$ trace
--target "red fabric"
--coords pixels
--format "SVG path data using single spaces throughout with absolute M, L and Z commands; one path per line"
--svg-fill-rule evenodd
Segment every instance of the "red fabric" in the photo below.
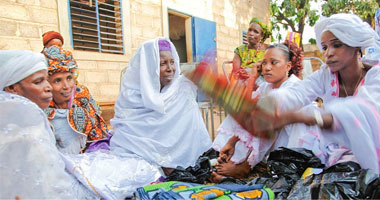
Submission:
M 62 44 L 64 44 L 64 40 L 61 34 L 57 32 L 53 31 L 49 31 L 47 32 L 42 35 L 43 37 L 43 44 L 44 46 L 50 41 L 53 39 L 58 39 L 62 41 Z

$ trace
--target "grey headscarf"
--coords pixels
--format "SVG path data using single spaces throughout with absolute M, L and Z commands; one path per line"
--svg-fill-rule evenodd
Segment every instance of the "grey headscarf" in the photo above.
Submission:
M 4 90 L 5 87 L 12 85 L 24 79 L 30 75 L 38 71 L 43 70 L 47 70 L 47 67 L 45 57 L 40 53 L 35 53 L 31 51 L 23 50 L 0 50 L 0 90 Z

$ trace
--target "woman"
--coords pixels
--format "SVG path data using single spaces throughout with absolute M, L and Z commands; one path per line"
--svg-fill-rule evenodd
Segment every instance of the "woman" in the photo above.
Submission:
M 1 178 L 0 185 L 0 199 L 82 199 L 87 198 L 92 199 L 97 197 L 85 188 L 73 177 L 65 171 L 65 165 L 58 151 L 55 146 L 55 140 L 48 121 L 42 109 L 47 107 L 52 98 L 52 88 L 47 80 L 47 68 L 45 59 L 42 54 L 29 51 L 11 50 L 0 50 L 0 71 L 1 75 L 0 80 L 0 136 L 1 134 L 0 149 L 1 167 L 0 174 Z
M 289 138 L 289 132 L 290 127 L 286 127 L 279 132 L 277 138 L 269 140 L 253 137 L 245 130 L 229 115 L 217 130 L 218 134 L 212 146 L 216 151 L 220 151 L 219 163 L 216 167 L 217 171 L 212 175 L 218 179 L 218 175 L 240 178 L 244 178 L 255 165 L 262 160 L 271 147 L 276 148 L 282 146 L 288 146 Z M 294 43 L 287 41 L 283 44 L 278 44 L 269 46 L 264 55 L 262 63 L 262 74 L 266 80 L 252 95 L 253 98 L 267 94 L 271 91 L 279 88 L 290 87 L 300 80 L 296 77 L 302 72 L 302 66 L 303 54 L 301 49 Z
M 77 64 L 73 58 L 72 53 L 56 46 L 52 46 L 48 48 L 44 48 L 43 53 L 46 57 L 48 61 L 49 77 L 49 82 L 52 86 L 53 99 L 50 103 L 49 107 L 44 110 L 52 124 L 54 128 L 57 141 L 57 147 L 62 153 L 75 154 L 81 153 L 83 149 L 87 147 L 87 144 L 107 137 L 107 127 L 103 119 L 100 114 L 100 109 L 90 94 L 88 88 L 79 84 L 75 84 L 76 80 L 75 76 L 77 69 Z
M 259 66 L 258 62 L 262 60 L 263 56 L 268 45 L 263 42 L 271 35 L 271 31 L 269 26 L 265 25 L 260 19 L 256 18 L 252 18 L 249 24 L 249 27 L 247 33 L 247 44 L 241 45 L 235 49 L 234 54 L 233 60 L 232 79 L 244 80 L 248 79 L 252 67 L 258 68 Z
M 162 38 L 158 38 L 146 42 L 140 46 L 136 53 L 131 60 L 123 78 L 122 89 L 115 105 L 115 115 L 110 124 L 114 127 L 114 134 L 110 142 L 110 147 L 113 152 L 120 154 L 135 154 L 166 169 L 180 166 L 185 168 L 194 164 L 199 156 L 211 147 L 211 141 L 203 121 L 197 104 L 195 100 L 196 94 L 196 86 L 184 76 L 180 75 L 179 58 L 174 46 L 168 39 Z M 168 174 L 171 170 L 164 171 Z
M 61 34 L 57 32 L 53 31 L 48 31 L 42 35 L 43 38 L 43 42 L 44 48 L 48 48 L 52 46 L 55 46 L 62 47 L 64 43 L 64 40 Z
M 0 51 L 0 74 L 0 89 L 8 92 L 0 92 L 0 134 L 2 138 L 0 142 L 0 159 L 6 164 L 0 163 L 0 175 L 2 179 L 0 183 L 0 199 L 30 198 L 37 199 L 100 199 L 100 197 L 107 199 L 123 199 L 127 197 L 131 197 L 136 188 L 146 185 L 156 180 L 162 175 L 159 167 L 151 164 L 137 156 L 132 154 L 122 157 L 117 156 L 109 151 L 98 151 L 93 153 L 75 154 L 63 154 L 58 151 L 52 130 L 46 116 L 41 109 L 46 108 L 52 99 L 52 88 L 49 83 L 46 61 L 42 54 L 28 51 Z
M 378 100 L 380 96 L 380 70 L 379 65 L 373 66 L 364 66 L 360 59 L 361 51 L 368 47 L 380 48 L 379 38 L 371 27 L 357 16 L 352 14 L 337 14 L 321 20 L 316 24 L 315 28 L 317 43 L 326 61 L 326 65 L 302 81 L 289 88 L 280 89 L 270 94 L 278 103 L 278 115 L 274 116 L 267 115 L 269 121 L 276 129 L 288 124 L 297 123 L 295 131 L 291 134 L 296 134 L 309 131 L 319 134 L 321 143 L 320 147 L 325 157 L 324 163 L 329 166 L 344 161 L 357 161 L 362 167 L 371 169 L 378 173 L 380 172 L 380 105 Z M 323 97 L 325 110 L 321 111 L 316 109 L 307 114 L 294 112 L 317 97 Z M 258 127 L 257 131 L 262 131 L 264 127 Z M 261 112 L 262 116 L 266 113 Z

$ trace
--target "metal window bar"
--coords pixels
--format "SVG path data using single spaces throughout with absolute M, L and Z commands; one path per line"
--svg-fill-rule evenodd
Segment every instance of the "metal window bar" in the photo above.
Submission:
M 85 3 L 80 2 L 80 0 L 71 0 L 68 1 L 70 9 L 69 15 L 70 21 L 70 30 L 72 34 L 72 44 L 76 50 L 77 49 L 111 53 L 124 54 L 124 45 L 122 23 L 121 0 L 109 0 L 99 2 L 98 0 L 93 0 L 92 7 Z

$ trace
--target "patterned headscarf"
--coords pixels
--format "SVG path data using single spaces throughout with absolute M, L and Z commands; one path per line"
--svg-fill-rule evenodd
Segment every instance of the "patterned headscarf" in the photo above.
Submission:
M 255 18 L 252 18 L 249 24 L 256 23 L 260 25 L 262 29 L 262 33 L 263 37 L 262 41 L 264 41 L 272 35 L 271 28 L 271 24 L 267 25 L 262 22 L 263 21 L 259 19 L 254 17 Z
M 43 48 L 45 49 L 41 52 L 46 56 L 47 59 L 48 65 L 48 72 L 49 76 L 50 76 L 56 73 L 63 72 L 70 72 L 74 74 L 74 78 L 77 79 L 78 74 L 77 73 L 77 69 L 78 67 L 76 62 L 73 57 L 72 53 L 70 51 L 64 50 L 60 47 L 56 46 L 52 46 L 48 48 Z

